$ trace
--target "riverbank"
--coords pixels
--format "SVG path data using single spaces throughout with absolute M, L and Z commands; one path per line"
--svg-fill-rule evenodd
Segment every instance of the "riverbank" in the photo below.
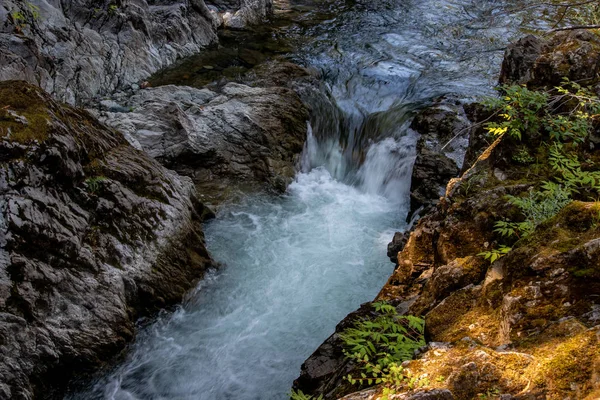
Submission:
M 571 147 L 567 137 L 577 130 L 573 125 L 564 130 L 565 138 L 551 139 L 543 128 L 522 127 L 522 138 L 506 134 L 494 140 L 489 135 L 482 122 L 503 121 L 501 116 L 479 106 L 479 113 L 471 113 L 469 155 L 477 159 L 471 164 L 467 157 L 465 171 L 459 179 L 451 179 L 440 202 L 418 222 L 413 232 L 398 235 L 390 245 L 390 255 L 396 261 L 396 269 L 375 300 L 390 302 L 403 315 L 423 316 L 428 345 L 415 352 L 415 360 L 404 362 L 400 372 L 385 384 L 351 394 L 362 386 L 350 383 L 346 376 L 357 377 L 359 383 L 362 366 L 343 353 L 351 349 L 343 336 L 357 319 L 374 319 L 376 314 L 368 303 L 337 325 L 336 332 L 305 363 L 294 388 L 308 394 L 325 398 L 376 399 L 386 397 L 399 399 L 596 399 L 600 392 L 598 379 L 600 270 L 598 216 L 598 146 L 596 123 L 586 127 L 580 144 Z M 566 79 L 587 86 L 593 107 L 598 101 L 595 85 L 600 67 L 598 35 L 588 31 L 560 32 L 541 40 L 530 35 L 507 48 L 500 83 L 526 85 L 532 94 L 550 90 Z M 559 207 L 556 191 L 543 201 L 538 188 L 553 181 L 568 186 L 560 168 L 553 170 L 546 161 L 549 147 L 560 144 L 562 151 L 571 151 L 570 158 L 586 160 L 581 173 L 591 174 L 591 186 L 583 186 Z M 532 218 L 529 213 L 535 204 L 555 204 L 555 212 L 539 217 L 532 233 L 524 233 L 522 223 Z M 533 107 L 524 97 L 513 97 L 513 107 Z M 528 95 L 518 86 L 504 97 Z M 503 221 L 518 221 L 509 233 Z M 438 128 L 447 128 L 449 124 L 439 117 Z M 465 123 L 453 126 L 458 135 Z M 526 205 L 517 199 L 536 198 Z M 480 138 L 486 137 L 494 143 L 490 145 Z

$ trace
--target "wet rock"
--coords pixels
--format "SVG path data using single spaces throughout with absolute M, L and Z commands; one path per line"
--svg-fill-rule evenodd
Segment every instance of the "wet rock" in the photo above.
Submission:
M 284 190 L 293 177 L 306 135 L 307 111 L 297 94 L 291 89 L 280 87 L 252 87 L 232 82 L 215 91 L 176 86 L 167 86 L 145 89 L 128 99 L 124 99 L 126 108 L 133 111 L 124 113 L 102 112 L 98 117 L 105 123 L 122 132 L 134 146 L 143 150 L 169 168 L 190 177 L 198 184 L 214 183 L 224 187 L 230 184 L 266 183 L 277 190 Z
M 342 341 L 339 336 L 339 333 L 352 326 L 357 319 L 374 316 L 373 308 L 370 303 L 362 304 L 358 310 L 350 314 L 337 325 L 334 333 L 302 364 L 300 376 L 294 381 L 293 388 L 299 390 L 308 395 L 316 395 L 323 394 L 325 399 L 336 399 L 355 390 L 353 386 L 342 378 L 353 370 L 353 365 L 345 357 L 342 350 Z
M 462 105 L 446 101 L 424 109 L 416 116 L 410 127 L 422 135 L 417 144 L 417 156 L 413 168 L 411 187 L 411 204 L 409 220 L 417 210 L 420 215 L 425 215 L 439 200 L 444 194 L 446 185 L 449 180 L 457 176 L 462 165 L 468 145 L 470 123 L 467 119 Z
M 408 232 L 403 233 L 401 232 L 396 232 L 392 240 L 388 245 L 387 250 L 387 255 L 393 263 L 398 263 L 398 253 L 403 250 L 408 240 L 409 236 L 410 236 Z
M 0 6 L 0 80 L 13 79 L 23 79 L 40 86 L 60 100 L 72 103 L 87 102 L 96 96 L 108 94 L 116 89 L 134 87 L 153 73 L 171 64 L 179 58 L 197 53 L 217 41 L 216 29 L 220 22 L 215 13 L 208 9 L 203 0 L 182 1 L 168 0 L 159 2 L 142 0 L 131 2 L 100 2 L 89 0 L 79 0 L 64 2 L 39 1 L 34 4 L 40 9 L 32 9 L 26 1 L 6 0 Z M 271 0 L 241 0 L 231 4 L 236 26 L 258 22 L 270 11 Z M 24 16 L 24 21 L 15 21 L 12 16 L 17 12 Z
M 182 178 L 131 146 L 122 135 L 101 125 L 88 114 L 57 103 L 39 89 L 24 82 L 1 82 L 0 87 L 0 103 L 5 105 L 0 112 L 0 374 L 0 397 L 14 399 L 59 398 L 69 379 L 75 372 L 80 377 L 104 365 L 133 338 L 137 318 L 179 301 L 212 264 L 205 248 L 200 222 L 210 213 L 196 198 L 194 185 L 189 178 Z

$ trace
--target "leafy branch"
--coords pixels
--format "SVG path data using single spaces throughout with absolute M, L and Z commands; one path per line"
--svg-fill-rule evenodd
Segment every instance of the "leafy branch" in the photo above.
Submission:
M 340 336 L 344 343 L 344 354 L 346 358 L 355 362 L 359 370 L 358 374 L 350 374 L 345 378 L 352 384 L 368 385 L 383 384 L 389 388 L 410 379 L 404 374 L 401 362 L 414 358 L 414 352 L 426 344 L 424 337 L 424 320 L 417 317 L 399 315 L 393 306 L 384 302 L 377 302 L 372 304 L 375 310 L 379 315 L 373 319 L 363 319 L 356 321 L 352 327 L 345 330 Z

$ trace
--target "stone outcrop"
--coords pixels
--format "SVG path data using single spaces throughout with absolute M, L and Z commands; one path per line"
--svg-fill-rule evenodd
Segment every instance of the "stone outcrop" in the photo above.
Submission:
M 516 42 L 508 47 L 501 71 L 500 84 L 526 84 L 531 88 L 542 87 L 546 86 L 550 88 L 560 85 L 564 78 L 587 85 L 597 84 L 600 71 L 600 37 L 595 33 L 585 30 L 558 32 L 547 39 L 543 39 L 530 35 Z
M 101 366 L 118 353 L 133 336 L 136 318 L 179 301 L 212 264 L 205 248 L 200 224 L 211 213 L 197 200 L 192 180 L 181 177 L 159 165 L 156 161 L 129 145 L 122 135 L 101 125 L 87 113 L 59 104 L 37 87 L 21 82 L 1 82 L 0 87 L 0 350 L 0 399 L 24 399 L 58 397 L 74 372 L 81 376 Z
M 106 124 L 121 131 L 136 148 L 143 150 L 167 167 L 192 178 L 197 185 L 205 187 L 210 184 L 216 197 L 228 187 L 266 183 L 271 188 L 284 190 L 293 177 L 303 148 L 309 115 L 297 92 L 304 93 L 314 89 L 316 79 L 301 68 L 290 64 L 278 67 L 292 72 L 288 76 L 288 84 L 296 73 L 294 89 L 286 87 L 287 83 L 279 81 L 275 72 L 269 79 L 259 77 L 246 84 L 230 82 L 202 89 L 171 85 L 141 90 L 131 97 L 103 103 L 104 110 L 97 116 Z M 274 67 L 267 70 L 272 73 Z
M 149 1 L 145 0 L 110 1 L 78 0 L 71 1 L 35 0 L 28 1 L 6 0 L 0 6 L 0 80 L 23 79 L 40 86 L 59 100 L 74 104 L 89 102 L 92 98 L 110 93 L 117 89 L 135 88 L 153 73 L 170 65 L 179 58 L 197 53 L 204 48 L 217 42 L 216 28 L 226 20 L 232 26 L 241 27 L 246 24 L 259 22 L 271 9 L 271 0 L 243 0 L 228 2 L 216 1 L 210 8 L 201 0 L 184 1 L 180 0 Z
M 256 24 L 262 22 L 265 16 L 272 12 L 273 0 L 208 0 L 206 3 L 214 8 L 217 13 L 218 21 L 226 27 L 234 29 L 241 29 L 245 27 L 249 24 Z
M 425 215 L 439 200 L 444 194 L 445 186 L 450 179 L 457 177 L 462 166 L 469 141 L 470 128 L 471 124 L 467 117 L 462 104 L 447 100 L 426 108 L 417 114 L 410 127 L 421 135 L 417 144 L 417 156 L 413 168 L 411 183 L 411 203 L 409 221 L 417 210 L 421 215 Z

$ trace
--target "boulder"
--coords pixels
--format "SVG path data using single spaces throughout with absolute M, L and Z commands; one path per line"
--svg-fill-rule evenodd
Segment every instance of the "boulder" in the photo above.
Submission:
M 99 114 L 100 120 L 123 133 L 134 146 L 143 150 L 167 167 L 192 178 L 199 185 L 215 184 L 219 192 L 232 185 L 268 184 L 269 187 L 284 190 L 295 174 L 299 155 L 302 151 L 307 129 L 308 112 L 298 96 L 292 89 L 281 87 L 256 87 L 230 82 L 220 88 L 200 89 L 170 85 L 142 90 L 121 104 L 130 112 L 118 112 L 104 111 Z
M 554 33 L 548 39 L 541 39 L 530 35 L 510 45 L 506 51 L 499 80 L 501 84 L 525 84 L 532 89 L 543 87 L 551 88 L 560 85 L 564 78 L 586 85 L 597 83 L 600 70 L 600 36 L 588 30 L 574 30 Z
M 192 181 L 166 169 L 144 153 L 133 148 L 120 133 L 103 126 L 87 113 L 58 103 L 37 87 L 21 81 L 0 82 L 0 395 L 2 399 L 58 398 L 75 372 L 79 378 L 104 365 L 133 338 L 137 318 L 178 302 L 212 264 L 204 245 L 201 222 L 211 214 L 197 199 Z
M 426 108 L 417 114 L 410 127 L 421 135 L 417 144 L 417 156 L 413 168 L 411 184 L 411 204 L 409 216 L 409 221 L 417 211 L 421 215 L 425 215 L 439 200 L 444 194 L 446 184 L 452 178 L 456 177 L 463 165 L 463 161 L 469 144 L 470 123 L 466 116 L 463 106 L 459 103 L 450 102 L 446 100 Z

